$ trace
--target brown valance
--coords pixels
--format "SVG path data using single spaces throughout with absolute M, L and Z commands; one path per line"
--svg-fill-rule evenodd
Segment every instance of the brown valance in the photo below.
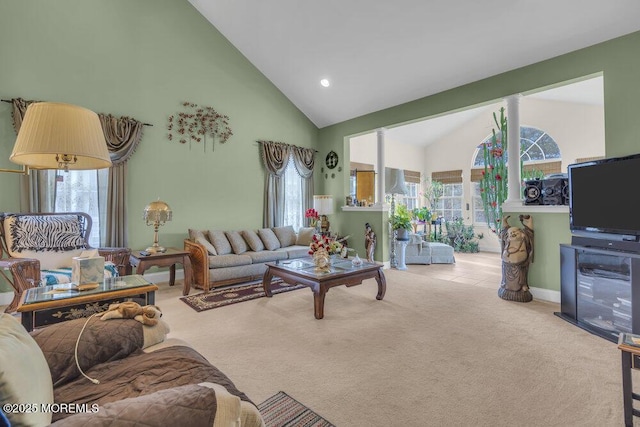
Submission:
M 561 161 L 554 161 L 550 162 L 527 164 L 523 164 L 523 171 L 526 172 L 540 171 L 545 176 L 547 175 L 561 173 Z M 484 168 L 472 168 L 471 171 L 471 182 L 477 182 L 481 181 Z
M 405 178 L 405 182 L 414 183 L 420 184 L 421 180 L 421 173 L 417 171 L 413 171 L 404 169 Z
M 438 181 L 444 184 L 459 183 L 463 183 L 462 176 L 462 170 L 452 170 L 448 171 L 432 172 L 431 181 Z
M 586 162 L 591 161 L 600 160 L 606 158 L 603 156 L 594 156 L 592 157 L 576 158 L 575 162 L 578 163 Z
M 142 129 L 145 124 L 129 117 L 124 116 L 117 118 L 109 114 L 98 113 L 113 165 L 121 164 L 127 161 L 135 151 L 142 137 Z M 13 124 L 16 134 L 18 133 L 28 106 L 33 103 L 43 101 L 26 100 L 19 98 L 12 98 L 11 102 L 13 106 L 12 113 Z

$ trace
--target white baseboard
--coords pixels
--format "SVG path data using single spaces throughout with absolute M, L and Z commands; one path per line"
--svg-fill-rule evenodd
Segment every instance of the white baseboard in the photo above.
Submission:
M 551 302 L 556 303 L 561 303 L 561 296 L 560 291 L 551 290 L 547 289 L 541 288 L 530 287 L 530 290 L 534 298 L 537 299 Z

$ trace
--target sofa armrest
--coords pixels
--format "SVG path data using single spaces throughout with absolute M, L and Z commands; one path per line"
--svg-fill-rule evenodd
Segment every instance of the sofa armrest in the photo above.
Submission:
M 210 288 L 209 271 L 209 263 L 208 252 L 204 246 L 196 242 L 189 239 L 184 239 L 184 249 L 189 252 L 191 262 L 193 279 L 193 285 L 202 288 L 206 294 Z
M 7 258 L 5 259 L 0 259 L 0 275 L 14 288 L 14 297 L 12 301 L 4 311 L 8 313 L 15 311 L 18 305 L 22 292 L 39 284 L 41 278 L 40 271 L 40 260 L 27 258 Z M 5 273 L 8 271 L 10 274 Z
M 109 261 L 113 262 L 116 266 L 120 275 L 122 276 L 126 275 L 130 275 L 132 272 L 132 268 L 130 262 L 131 248 L 104 247 L 106 248 L 98 248 L 99 255 L 104 257 L 105 261 Z

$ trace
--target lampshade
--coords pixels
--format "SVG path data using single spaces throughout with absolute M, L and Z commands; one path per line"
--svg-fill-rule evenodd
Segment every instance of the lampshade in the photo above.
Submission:
M 334 209 L 333 196 L 329 195 L 314 195 L 313 198 L 314 204 L 314 208 L 318 213 L 320 215 L 328 215 L 334 213 Z
M 148 223 L 153 223 L 155 222 L 164 223 L 172 220 L 172 211 L 168 204 L 160 200 L 158 200 L 148 204 L 144 209 L 143 219 Z
M 405 184 L 404 170 L 400 169 L 393 169 L 391 172 L 391 179 L 392 187 L 387 190 L 387 194 L 400 194 L 404 195 L 408 194 L 408 190 Z
M 42 102 L 29 105 L 27 109 L 12 152 L 9 159 L 15 163 L 25 165 L 35 169 L 70 169 L 79 170 L 107 168 L 112 164 L 98 115 L 92 111 L 75 105 L 59 103 Z

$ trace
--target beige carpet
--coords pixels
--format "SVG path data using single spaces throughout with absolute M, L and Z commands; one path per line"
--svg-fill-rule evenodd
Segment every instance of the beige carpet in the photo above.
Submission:
M 162 284 L 156 299 L 172 329 L 171 336 L 185 339 L 225 373 L 257 404 L 282 389 L 339 427 L 364 426 L 623 426 L 619 351 L 615 344 L 585 332 L 553 315 L 559 308 L 558 304 L 536 301 L 527 304 L 506 302 L 497 297 L 496 288 L 486 281 L 470 284 L 489 272 L 484 268 L 464 279 L 457 276 L 461 263 L 449 267 L 410 266 L 408 271 L 385 270 L 388 285 L 385 300 L 376 302 L 376 282 L 370 279 L 361 286 L 332 288 L 327 295 L 324 320 L 314 320 L 312 292 L 303 289 L 198 313 L 179 300 L 182 287 Z M 448 267 L 451 280 L 440 279 L 446 275 Z

